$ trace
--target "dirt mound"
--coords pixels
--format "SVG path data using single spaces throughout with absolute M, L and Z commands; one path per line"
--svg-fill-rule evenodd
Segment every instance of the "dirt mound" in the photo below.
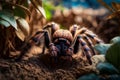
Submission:
M 1 59 L 0 62 L 0 80 L 75 80 L 82 75 L 86 74 L 90 72 L 92 72 L 92 71 L 89 67 L 85 67 L 85 65 L 88 65 L 88 63 L 83 61 L 80 59 L 75 59 L 71 62 L 65 61 L 58 61 L 58 63 L 56 64 L 51 64 L 50 59 L 47 55 L 38 55 L 37 57 L 33 57 L 28 60 L 24 61 L 16 62 L 11 60 L 7 60 Z

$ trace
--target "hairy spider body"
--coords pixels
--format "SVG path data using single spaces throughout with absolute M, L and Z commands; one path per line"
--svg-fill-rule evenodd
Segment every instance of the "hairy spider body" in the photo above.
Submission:
M 59 25 L 55 23 L 51 22 L 53 23 L 48 23 L 43 29 L 43 30 L 38 32 L 34 35 L 32 39 L 32 44 L 33 42 L 37 44 L 38 44 L 41 38 L 44 37 L 45 37 L 44 45 L 42 53 L 44 53 L 45 47 L 47 47 L 48 48 L 50 52 L 49 53 L 52 57 L 57 58 L 62 57 L 66 57 L 70 59 L 70 60 L 72 59 L 72 55 L 77 53 L 80 50 L 82 50 L 82 56 L 86 57 L 90 64 L 91 64 L 91 58 L 92 56 L 97 54 L 94 49 L 95 48 L 93 48 L 95 44 L 103 42 L 94 34 L 94 33 L 86 28 L 80 28 L 80 26 L 76 25 L 72 25 L 69 30 L 60 29 Z
M 72 42 L 73 38 L 72 34 L 67 30 L 59 29 L 60 30 L 56 30 L 53 35 L 53 39 L 52 43 L 53 41 L 55 48 L 56 46 L 57 52 L 57 56 L 71 56 L 72 52 L 70 54 L 69 48 L 70 50 L 70 46 Z M 51 53 L 52 53 L 52 52 L 51 51 Z M 69 53 L 68 54 L 68 52 L 69 52 Z M 53 54 L 54 54 L 54 53 L 53 52 Z
M 60 29 L 56 31 L 55 31 L 53 35 L 53 40 L 59 38 L 63 38 L 67 40 L 71 43 L 73 39 L 73 37 L 71 33 L 69 32 L 71 31 Z

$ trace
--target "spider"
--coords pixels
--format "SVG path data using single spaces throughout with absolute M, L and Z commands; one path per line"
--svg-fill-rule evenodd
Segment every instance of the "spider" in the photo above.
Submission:
M 31 40 L 31 44 L 36 44 L 40 43 L 42 37 L 44 37 L 44 46 L 42 51 L 43 55 L 45 52 L 45 48 L 48 48 L 49 50 L 49 55 L 55 58 L 56 59 L 61 57 L 65 57 L 70 60 L 72 60 L 72 55 L 77 53 L 78 52 L 80 51 L 78 50 L 82 50 L 82 56 L 86 57 L 90 64 L 92 63 L 91 60 L 91 58 L 92 56 L 97 54 L 94 49 L 95 48 L 93 48 L 95 44 L 103 42 L 93 33 L 93 32 L 84 27 L 81 28 L 80 26 L 76 25 L 72 25 L 69 30 L 61 29 L 60 28 L 58 24 L 53 22 L 50 23 L 48 23 L 44 28 L 43 26 L 43 30 L 39 31 L 33 36 Z

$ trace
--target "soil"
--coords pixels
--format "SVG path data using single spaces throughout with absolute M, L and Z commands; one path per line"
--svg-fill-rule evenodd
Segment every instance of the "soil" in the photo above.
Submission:
M 81 76 L 85 74 L 87 74 L 91 72 L 93 72 L 91 68 L 91 66 L 90 68 L 88 62 L 83 61 L 81 58 L 74 58 L 73 61 L 67 61 L 62 59 L 58 61 L 55 63 L 56 62 L 51 62 L 51 57 L 46 54 L 42 54 L 40 53 L 41 49 L 38 47 L 34 46 L 30 51 L 32 53 L 27 53 L 26 55 L 21 61 L 17 62 L 11 59 L 9 60 L 10 59 L 4 60 L 6 59 L 0 59 L 0 80 L 75 80 Z

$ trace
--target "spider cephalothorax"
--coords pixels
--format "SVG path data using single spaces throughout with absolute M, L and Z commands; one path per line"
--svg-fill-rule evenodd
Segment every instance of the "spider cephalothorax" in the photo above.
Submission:
M 43 26 L 43 30 L 38 32 L 33 36 L 32 41 L 32 42 L 37 43 L 39 42 L 42 37 L 44 37 L 45 40 L 44 43 L 45 44 L 43 48 L 43 52 L 41 53 L 44 53 L 45 47 L 49 49 L 49 54 L 53 57 L 57 58 L 62 57 L 69 57 L 69 59 L 72 59 L 72 55 L 77 53 L 80 50 L 82 50 L 83 55 L 81 56 L 85 56 L 91 65 L 91 57 L 96 54 L 95 50 L 93 48 L 96 43 L 101 43 L 102 41 L 91 31 L 86 28 L 78 26 L 79 25 L 72 25 L 69 30 L 60 29 L 59 25 L 53 22 L 50 22 L 52 23 L 48 23 L 44 28 Z

